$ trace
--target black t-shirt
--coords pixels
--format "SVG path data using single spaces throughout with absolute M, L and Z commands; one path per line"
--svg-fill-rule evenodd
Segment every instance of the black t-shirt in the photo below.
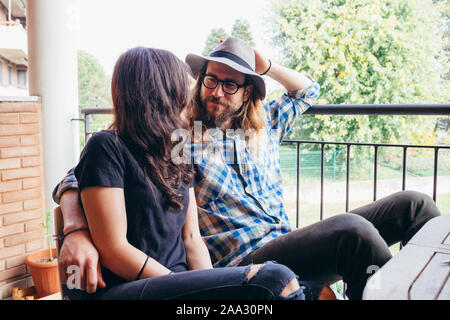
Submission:
M 183 202 L 183 210 L 175 211 L 164 209 L 164 203 L 161 191 L 147 177 L 131 152 L 122 139 L 113 131 L 104 130 L 93 134 L 86 145 L 81 155 L 79 163 L 75 169 L 75 175 L 79 184 L 79 191 L 90 186 L 98 186 L 123 188 L 125 200 L 127 219 L 127 236 L 128 242 L 174 272 L 186 271 L 187 267 L 185 250 L 182 238 L 182 228 L 184 224 L 189 200 L 189 186 L 183 185 L 178 191 L 184 195 Z M 105 268 L 102 268 L 104 280 L 108 285 L 121 283 L 125 281 Z

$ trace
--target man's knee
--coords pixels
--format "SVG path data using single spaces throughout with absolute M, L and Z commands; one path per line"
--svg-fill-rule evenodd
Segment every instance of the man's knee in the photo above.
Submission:
M 427 195 L 423 193 L 415 191 L 403 191 L 393 195 L 395 196 L 394 200 L 399 204 L 399 212 L 403 212 L 403 217 L 406 222 L 404 228 L 405 232 L 402 238 L 402 243 L 405 244 L 413 237 L 422 226 L 430 220 L 440 215 L 439 209 L 433 199 Z
M 339 230 L 342 235 L 351 236 L 360 239 L 366 239 L 371 238 L 375 236 L 379 236 L 378 230 L 374 227 L 372 223 L 360 216 L 352 213 L 346 213 L 341 215 L 339 223 L 341 224 Z
M 361 275 L 360 281 L 366 276 L 367 266 L 373 266 L 382 267 L 392 256 L 388 246 L 378 231 L 371 222 L 358 215 L 350 213 L 346 213 L 342 219 L 346 226 L 340 230 L 340 234 L 337 237 L 338 272 L 344 277 L 344 281 L 355 268 L 360 268 Z
M 399 208 L 403 208 L 403 212 L 408 215 L 411 221 L 417 221 L 421 223 L 424 223 L 431 219 L 440 215 L 440 212 L 436 204 L 433 199 L 429 196 L 423 193 L 415 191 L 402 191 L 394 195 L 396 201 Z
M 396 196 L 396 201 L 403 204 L 408 205 L 415 207 L 420 207 L 424 206 L 431 207 L 436 207 L 434 200 L 429 196 L 428 195 L 421 192 L 409 190 L 405 191 L 401 191 L 393 195 Z
M 398 195 L 398 201 L 403 201 L 407 203 L 421 203 L 425 201 L 426 202 L 432 200 L 429 196 L 421 192 L 410 190 L 404 190 L 406 191 L 401 191 L 394 194 L 394 195 Z

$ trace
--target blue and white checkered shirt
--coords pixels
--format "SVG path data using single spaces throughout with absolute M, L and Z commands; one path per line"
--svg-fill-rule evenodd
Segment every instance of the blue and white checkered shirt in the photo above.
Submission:
M 279 145 L 291 128 L 298 116 L 308 109 L 318 97 L 320 89 L 318 84 L 314 80 L 312 85 L 300 91 L 282 95 L 278 101 L 271 101 L 264 106 L 267 121 L 256 152 L 242 139 L 238 135 L 224 140 L 218 139 L 210 144 L 201 152 L 193 152 L 196 170 L 200 177 L 196 182 L 195 191 L 198 206 L 205 210 L 199 210 L 199 220 L 200 230 L 209 250 L 214 267 L 236 266 L 251 252 L 277 237 L 293 230 L 283 205 L 283 199 L 279 151 Z
M 277 237 L 293 230 L 284 208 L 279 153 L 279 145 L 291 128 L 297 118 L 311 106 L 319 96 L 320 87 L 313 79 L 313 84 L 297 92 L 282 95 L 280 99 L 271 101 L 264 105 L 264 109 L 267 121 L 256 150 L 248 146 L 246 142 L 237 135 L 228 139 L 212 141 L 198 152 L 198 145 L 193 148 L 194 163 L 198 176 L 195 187 L 197 205 L 204 210 L 199 210 L 199 223 L 201 233 L 209 250 L 214 267 L 236 266 L 251 252 Z M 59 197 L 65 190 L 78 187 L 74 176 L 69 174 L 54 190 L 54 200 L 59 203 Z

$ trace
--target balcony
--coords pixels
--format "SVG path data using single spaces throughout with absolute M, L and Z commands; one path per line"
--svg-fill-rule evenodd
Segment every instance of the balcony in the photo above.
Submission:
M 280 161 L 283 179 L 284 204 L 291 224 L 299 228 L 303 227 L 337 214 L 341 214 L 380 198 L 401 190 L 413 190 L 420 191 L 431 196 L 443 214 L 450 213 L 450 145 L 440 144 L 433 145 L 373 143 L 297 140 L 284 139 L 280 148 Z M 317 105 L 310 108 L 302 117 L 318 115 L 376 115 L 380 116 L 417 115 L 421 116 L 450 115 L 450 104 L 411 105 Z M 112 107 L 97 107 L 81 109 L 82 119 L 74 119 L 84 122 L 84 136 L 85 142 L 92 133 L 107 127 L 111 121 Z M 339 281 L 333 288 L 342 295 L 345 290 L 345 284 Z M 363 161 L 356 159 L 363 151 L 370 155 Z M 395 245 L 390 249 L 394 255 L 401 249 L 401 245 Z M 443 128 L 446 132 L 449 128 Z
M 74 29 L 67 28 L 67 19 L 56 19 L 67 15 L 66 1 L 28 1 L 27 27 L 30 43 L 30 69 L 35 72 L 30 82 L 31 94 L 39 96 L 30 100 L 19 98 L 0 102 L 2 121 L 0 135 L 0 173 L 2 177 L 0 213 L 2 217 L 0 223 L 0 299 L 10 297 L 9 290 L 13 285 L 29 285 L 29 272 L 24 264 L 24 256 L 43 247 L 41 231 L 41 214 L 38 210 L 52 202 L 49 189 L 53 187 L 55 179 L 60 179 L 76 157 L 73 151 L 79 142 L 72 135 L 76 128 L 68 123 L 77 111 L 76 98 L 72 95 L 76 90 L 76 65 L 73 58 Z M 282 166 L 286 209 L 292 224 L 301 227 L 335 214 L 341 214 L 362 203 L 373 201 L 388 193 L 412 188 L 430 194 L 445 215 L 450 211 L 449 175 L 443 166 L 449 166 L 449 145 L 386 144 L 374 142 L 285 140 L 282 146 Z M 317 105 L 307 111 L 306 115 L 342 114 L 375 114 L 388 117 L 394 115 L 450 115 L 450 104 L 440 105 L 366 105 L 362 106 L 340 105 Z M 1 55 L 15 63 L 28 65 L 26 35 L 22 25 L 0 25 Z M 82 110 L 84 129 L 85 137 L 100 128 L 94 126 L 93 117 L 111 117 L 112 108 L 97 108 Z M 427 155 L 425 175 L 419 174 L 410 167 L 417 161 L 416 150 L 422 150 Z M 362 177 L 357 172 L 362 165 L 354 160 L 354 154 L 364 150 L 370 155 L 363 164 L 366 175 Z M 386 150 L 392 150 L 389 154 L 396 157 L 385 157 Z M 0 0 L 6 7 L 7 0 Z M 65 81 L 60 81 L 62 73 Z
M 27 55 L 28 57 L 27 42 L 27 35 L 26 31 L 20 23 L 8 23 L 10 22 L 0 24 L 0 39 L 2 39 L 0 45 L 0 56 L 1 56 L 17 65 L 21 65 L 28 66 Z

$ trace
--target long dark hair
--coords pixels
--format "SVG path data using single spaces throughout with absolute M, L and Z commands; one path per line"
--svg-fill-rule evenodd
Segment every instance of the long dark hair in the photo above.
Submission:
M 183 183 L 190 184 L 193 179 L 193 171 L 190 166 L 183 164 L 174 164 L 171 159 L 171 151 L 178 142 L 171 142 L 171 133 L 177 129 L 188 129 L 187 125 L 181 118 L 181 113 L 190 100 L 190 86 L 186 65 L 169 51 L 158 49 L 137 47 L 127 51 L 121 55 L 115 66 L 111 86 L 112 97 L 114 108 L 114 120 L 111 126 L 125 142 L 144 170 L 147 176 L 162 193 L 165 201 L 165 207 L 171 209 L 182 209 L 182 197 L 177 191 Z

